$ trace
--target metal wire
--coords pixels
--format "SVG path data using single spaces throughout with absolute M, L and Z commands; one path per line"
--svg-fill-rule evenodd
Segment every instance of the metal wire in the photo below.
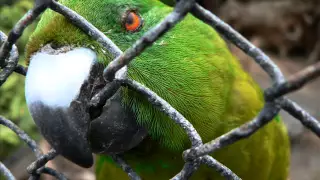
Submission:
M 284 96 L 289 93 L 297 90 L 316 78 L 320 77 L 320 63 L 316 63 L 293 75 L 286 81 L 279 67 L 264 53 L 252 44 L 240 34 L 212 13 L 202 7 L 193 0 L 178 1 L 173 10 L 165 19 L 147 32 L 128 49 L 124 53 L 107 37 L 100 31 L 84 18 L 72 10 L 53 0 L 47 0 L 45 1 L 37 1 L 36 6 L 18 21 L 8 37 L 0 31 L 0 67 L 3 69 L 0 72 L 0 86 L 4 83 L 9 76 L 14 72 L 24 75 L 26 74 L 26 68 L 18 64 L 17 61 L 19 54 L 17 49 L 14 45 L 23 32 L 26 27 L 30 24 L 43 12 L 49 8 L 63 15 L 70 20 L 76 26 L 86 33 L 99 43 L 114 56 L 115 60 L 108 64 L 104 72 L 105 79 L 111 82 L 92 98 L 90 105 L 95 108 L 99 106 L 103 106 L 106 100 L 113 95 L 120 86 L 128 86 L 141 94 L 147 98 L 149 102 L 167 115 L 184 129 L 188 136 L 192 144 L 191 148 L 184 151 L 183 156 L 186 162 L 181 171 L 171 178 L 175 180 L 187 179 L 202 163 L 214 169 L 227 179 L 232 179 L 239 180 L 240 178 L 228 168 L 210 156 L 208 154 L 238 141 L 238 140 L 249 137 L 273 119 L 276 114 L 282 109 L 285 110 L 320 137 L 320 122 L 308 113 L 296 103 Z M 273 83 L 271 87 L 266 89 L 264 92 L 266 102 L 264 107 L 260 112 L 257 117 L 243 125 L 228 132 L 203 145 L 201 138 L 191 123 L 169 104 L 163 99 L 149 89 L 138 82 L 126 78 L 127 65 L 153 43 L 167 32 L 183 19 L 188 13 L 192 13 L 196 17 L 205 22 L 255 60 L 270 77 Z M 52 149 L 47 154 L 43 155 L 37 144 L 30 137 L 11 121 L 0 116 L 0 124 L 9 128 L 13 131 L 24 141 L 25 141 L 34 152 L 37 158 L 27 169 L 30 174 L 30 179 L 39 179 L 41 173 L 45 173 L 53 176 L 61 180 L 67 179 L 64 175 L 52 169 L 45 167 L 46 163 L 57 155 L 56 151 Z M 132 179 L 136 180 L 141 179 L 125 161 L 117 156 L 112 156 L 113 158 L 128 175 Z M 15 179 L 11 172 L 0 162 L 0 170 L 7 179 L 11 180 Z

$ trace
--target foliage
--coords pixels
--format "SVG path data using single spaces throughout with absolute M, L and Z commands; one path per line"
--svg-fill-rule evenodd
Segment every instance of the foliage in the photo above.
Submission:
M 18 0 L 0 0 L 0 8 L 5 5 L 11 5 L 17 1 Z
M 28 10 L 32 8 L 33 4 L 33 0 L 21 0 L 16 3 L 10 6 L 9 5 L 1 6 L 0 9 L 0 30 L 4 32 L 4 33 L 8 33 L 15 24 Z M 24 33 L 19 39 L 17 45 L 19 48 L 20 53 L 23 53 L 25 44 L 27 41 L 30 34 L 35 27 L 35 23 L 34 25 L 29 26 Z
M 0 89 L 0 109 L 1 115 L 14 121 L 15 123 L 29 134 L 36 137 L 36 129 L 27 108 L 24 96 L 24 77 L 17 74 L 12 74 L 6 82 Z M 33 5 L 33 0 L 21 0 L 11 5 L 3 5 L 2 2 L 4 1 L 0 1 L 0 30 L 6 33 L 8 33 L 14 25 Z M 18 147 L 21 143 L 18 137 L 10 130 L 4 126 L 0 126 L 0 159 L 8 155 L 14 149 Z M 23 59 L 24 61 L 24 48 L 30 34 L 35 27 L 35 23 L 28 27 L 22 36 L 19 40 L 17 44 L 20 54 L 20 63 L 24 64 Z

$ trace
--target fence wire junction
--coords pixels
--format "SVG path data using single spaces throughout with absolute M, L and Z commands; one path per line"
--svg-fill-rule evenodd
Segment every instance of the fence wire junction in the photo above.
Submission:
M 111 83 L 106 86 L 92 98 L 89 107 L 94 108 L 101 107 L 116 91 L 121 86 L 127 86 L 131 88 L 145 96 L 151 104 L 167 115 L 185 130 L 193 146 L 183 152 L 183 157 L 186 163 L 182 169 L 172 180 L 188 179 L 192 174 L 201 164 L 205 164 L 214 169 L 227 179 L 239 180 L 240 178 L 228 168 L 210 156 L 208 154 L 237 141 L 248 137 L 272 120 L 279 112 L 282 108 L 298 120 L 306 127 L 320 137 L 320 122 L 307 112 L 296 103 L 284 96 L 298 89 L 320 76 L 320 62 L 311 65 L 286 79 L 276 64 L 265 54 L 259 49 L 253 45 L 240 34 L 212 13 L 201 6 L 194 0 L 181 0 L 177 1 L 173 10 L 165 19 L 147 32 L 128 49 L 123 53 L 111 40 L 84 18 L 72 10 L 56 1 L 52 0 L 36 0 L 34 8 L 28 11 L 16 24 L 7 37 L 5 34 L 0 31 L 0 65 L 2 69 L 0 72 L 0 86 L 4 83 L 11 74 L 15 72 L 25 76 L 28 69 L 18 64 L 19 53 L 16 46 L 14 45 L 22 34 L 25 28 L 29 25 L 47 9 L 49 8 L 66 17 L 73 24 L 79 28 L 92 38 L 101 44 L 103 48 L 111 53 L 116 58 L 104 69 L 103 77 Z M 149 89 L 138 82 L 126 78 L 127 65 L 135 58 L 183 19 L 189 12 L 213 28 L 248 55 L 252 57 L 270 77 L 272 81 L 272 86 L 264 90 L 265 105 L 258 115 L 252 120 L 207 143 L 203 144 L 202 140 L 192 124 L 168 103 L 163 99 Z M 43 154 L 34 140 L 33 140 L 10 120 L 0 116 L 0 124 L 9 128 L 17 134 L 34 152 L 37 160 L 31 163 L 27 168 L 31 180 L 39 179 L 42 173 L 48 174 L 53 176 L 60 180 L 67 179 L 64 175 L 51 168 L 46 167 L 45 164 L 59 154 L 54 149 L 50 150 L 47 154 Z M 141 179 L 120 156 L 111 156 L 128 175 L 131 179 L 138 180 Z M 11 172 L 0 161 L 0 172 L 9 180 L 16 180 Z

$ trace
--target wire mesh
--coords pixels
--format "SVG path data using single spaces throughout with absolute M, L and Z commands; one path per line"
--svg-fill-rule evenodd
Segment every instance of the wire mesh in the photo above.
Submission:
M 0 32 L 0 41 L 1 45 L 0 54 L 0 64 L 2 69 L 0 73 L 0 86 L 4 83 L 9 76 L 14 72 L 18 73 L 22 75 L 26 75 L 27 69 L 18 63 L 18 58 L 19 54 L 17 49 L 14 45 L 21 35 L 26 27 L 32 23 L 39 15 L 49 8 L 61 14 L 70 20 L 76 26 L 89 35 L 93 39 L 100 43 L 105 50 L 109 51 L 115 58 L 106 68 L 103 75 L 111 83 L 94 96 L 89 105 L 94 108 L 103 105 L 113 94 L 121 86 L 128 86 L 141 94 L 147 98 L 149 102 L 167 115 L 185 130 L 193 146 L 183 152 L 183 157 L 186 163 L 182 169 L 176 176 L 171 178 L 175 180 L 182 179 L 188 179 L 198 168 L 201 164 L 205 164 L 214 169 L 227 179 L 241 179 L 228 168 L 210 156 L 208 154 L 250 136 L 273 119 L 279 112 L 282 108 L 298 120 L 306 127 L 320 137 L 320 125 L 318 121 L 296 103 L 284 96 L 302 87 L 309 82 L 320 76 L 320 62 L 310 66 L 293 75 L 286 80 L 278 66 L 265 54 L 258 48 L 253 45 L 240 34 L 212 13 L 201 6 L 194 0 L 181 0 L 177 2 L 172 12 L 161 22 L 147 32 L 128 49 L 124 53 L 107 37 L 100 31 L 84 18 L 72 10 L 56 1 L 50 0 L 44 1 L 36 1 L 34 8 L 28 11 L 14 27 L 7 37 L 4 33 Z M 149 89 L 138 82 L 126 78 L 127 65 L 135 58 L 183 19 L 188 13 L 192 13 L 196 17 L 206 23 L 239 48 L 248 55 L 252 57 L 270 77 L 273 83 L 272 86 L 264 90 L 265 105 L 258 115 L 252 120 L 226 133 L 207 143 L 203 144 L 200 136 L 190 122 L 167 102 Z M 37 160 L 31 163 L 27 168 L 30 175 L 30 179 L 39 179 L 41 173 L 49 174 L 59 179 L 67 179 L 64 175 L 56 171 L 45 166 L 46 163 L 54 158 L 58 154 L 54 149 L 50 150 L 47 154 L 43 154 L 34 140 L 8 119 L 0 116 L 0 123 L 15 132 L 34 152 Z M 141 179 L 120 156 L 111 156 L 128 175 L 132 179 Z M 11 172 L 0 161 L 0 171 L 7 179 L 11 180 L 15 179 Z

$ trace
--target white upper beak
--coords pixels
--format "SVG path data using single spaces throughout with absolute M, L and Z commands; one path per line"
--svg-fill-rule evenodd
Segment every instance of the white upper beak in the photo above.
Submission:
M 80 87 L 84 81 L 88 78 L 90 71 L 91 67 L 96 59 L 96 54 L 92 50 L 85 48 L 78 48 L 65 53 L 55 54 L 48 54 L 45 52 L 41 52 L 37 53 L 31 57 L 31 59 L 26 78 L 26 86 L 25 84 L 26 91 L 25 93 L 28 106 L 29 106 L 36 102 L 41 102 L 46 105 L 51 106 L 64 107 L 68 107 L 73 99 L 78 95 Z

